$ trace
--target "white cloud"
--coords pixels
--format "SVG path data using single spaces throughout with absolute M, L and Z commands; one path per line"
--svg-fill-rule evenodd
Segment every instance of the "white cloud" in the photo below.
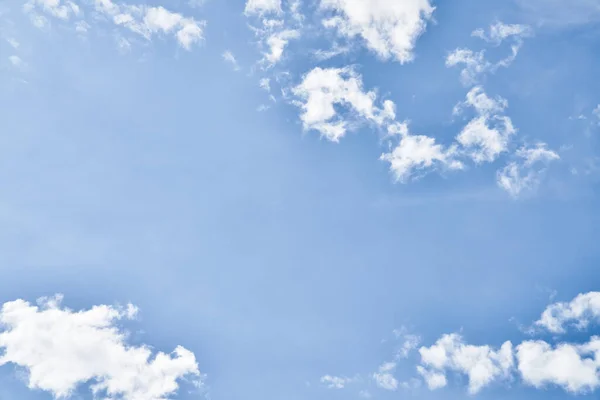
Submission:
M 314 52 L 314 56 L 317 61 L 324 61 L 335 57 L 341 55 L 346 54 L 351 51 L 351 46 L 341 46 L 335 42 L 332 47 L 328 50 L 319 49 Z
M 306 130 L 313 129 L 319 131 L 323 137 L 336 143 L 343 137 L 353 121 L 368 121 L 381 125 L 395 117 L 393 103 L 389 101 L 384 102 L 382 108 L 375 106 L 376 94 L 372 91 L 367 92 L 363 91 L 361 76 L 350 68 L 332 68 L 324 69 L 317 67 L 305 75 L 302 82 L 292 89 L 293 94 L 301 100 L 296 103 L 304 110 L 300 117 Z M 349 115 L 341 116 L 335 106 L 348 108 Z
M 377 386 L 381 388 L 386 390 L 393 391 L 397 390 L 399 383 L 393 375 L 393 373 L 397 366 L 396 362 L 388 362 L 383 364 L 379 367 L 378 372 L 373 373 L 373 378 Z
M 421 338 L 417 335 L 409 334 L 405 334 L 407 335 L 403 335 L 403 342 L 398 355 L 401 358 L 407 358 L 411 352 L 417 348 L 421 342 Z
M 500 187 L 505 190 L 513 197 L 517 197 L 525 191 L 529 191 L 533 190 L 539 185 L 541 177 L 544 172 L 547 165 L 551 162 L 560 159 L 559 155 L 555 152 L 547 149 L 546 143 L 539 143 L 534 147 L 521 147 L 515 154 L 519 161 L 510 161 L 505 168 L 497 172 L 497 182 Z
M 480 76 L 489 71 L 492 66 L 485 58 L 484 51 L 474 52 L 469 49 L 463 49 L 459 48 L 450 53 L 447 57 L 445 63 L 447 67 L 453 67 L 459 65 L 464 64 L 464 68 L 462 69 L 460 74 L 462 83 L 467 86 L 476 84 Z
M 248 15 L 261 15 L 269 13 L 280 14 L 282 11 L 281 0 L 247 0 L 245 7 L 245 13 Z
M 458 334 L 443 335 L 432 347 L 421 347 L 419 351 L 421 356 L 421 368 L 417 370 L 425 379 L 431 390 L 445 386 L 445 372 L 456 372 L 468 375 L 469 385 L 468 389 L 471 394 L 477 393 L 484 387 L 496 380 L 508 378 L 514 365 L 513 349 L 511 342 L 505 342 L 498 350 L 494 350 L 488 346 L 476 346 L 465 344 Z
M 254 17 L 255 25 L 250 27 L 259 40 L 259 43 L 263 50 L 263 58 L 258 62 L 265 68 L 269 68 L 280 62 L 284 57 L 284 52 L 290 41 L 300 38 L 304 18 L 300 12 L 301 3 L 298 1 L 289 1 L 285 3 L 286 7 L 284 11 L 281 1 L 261 0 L 249 0 L 246 5 L 246 10 L 245 14 L 250 17 Z
M 545 309 L 540 318 L 535 324 L 553 333 L 557 334 L 566 332 L 565 326 L 569 324 L 573 324 L 578 328 L 585 328 L 591 320 L 600 320 L 600 292 L 589 292 L 584 294 L 580 294 L 569 302 L 558 302 L 550 305 Z
M 288 44 L 290 40 L 299 38 L 301 33 L 297 30 L 289 29 L 284 30 L 275 32 L 270 34 L 266 39 L 266 43 L 269 49 L 269 52 L 265 54 L 265 58 L 270 64 L 274 64 L 280 61 L 283 55 L 284 49 Z
M 25 3 L 24 8 L 26 12 L 30 12 L 34 9 L 38 8 L 47 13 L 55 17 L 60 19 L 67 20 L 72 16 L 79 15 L 80 9 L 78 5 L 70 1 L 54 0 L 31 0 Z
M 393 58 L 401 63 L 411 62 L 414 57 L 413 53 L 416 41 L 425 31 L 427 22 L 432 16 L 434 9 L 429 0 L 407 0 L 403 1 L 369 0 L 362 1 L 348 0 L 321 0 L 320 5 L 322 9 L 334 11 L 335 15 L 322 21 L 325 27 L 336 29 L 341 36 L 351 38 L 359 35 L 365 42 L 367 47 L 384 59 Z
M 272 91 L 271 90 L 270 79 L 268 78 L 261 78 L 259 82 L 259 86 L 268 92 Z
M 487 33 L 482 29 L 478 29 L 473 32 L 472 36 L 478 37 L 490 43 L 498 45 L 508 38 L 512 37 L 520 40 L 531 35 L 532 31 L 530 27 L 526 25 L 516 24 L 505 24 L 501 22 L 497 22 L 489 27 L 489 32 Z
M 24 61 L 18 56 L 16 55 L 12 55 L 8 57 L 9 62 L 15 67 L 20 68 L 25 66 L 25 65 Z
M 0 314 L 0 322 L 3 328 L 0 332 L 0 349 L 4 351 L 0 357 L 0 365 L 13 364 L 28 371 L 28 388 L 47 391 L 57 398 L 68 397 L 79 386 L 89 382 L 95 397 L 99 395 L 112 399 L 121 398 L 133 400 L 164 400 L 179 389 L 178 381 L 189 376 L 199 382 L 200 375 L 194 354 L 179 345 L 172 354 L 160 352 L 153 355 L 148 345 L 133 346 L 126 344 L 126 335 L 116 324 L 119 320 L 132 319 L 138 310 L 131 304 L 124 308 L 101 305 L 77 312 L 61 307 L 61 295 L 51 298 L 41 299 L 37 307 L 21 299 L 3 304 Z
M 572 393 L 585 393 L 597 389 L 600 385 L 599 373 L 600 363 L 600 338 L 592 337 L 589 343 L 581 345 L 563 343 L 554 347 L 543 341 L 527 341 L 517 346 L 516 355 L 518 362 L 518 368 L 524 382 L 537 388 L 541 388 L 547 385 L 557 385 Z
M 455 159 L 456 151 L 456 147 L 446 148 L 440 144 L 436 143 L 434 138 L 422 135 L 413 135 L 408 132 L 408 126 L 403 123 L 390 126 L 390 133 L 400 137 L 399 143 L 389 152 L 381 155 L 380 159 L 390 163 L 390 168 L 397 182 L 405 183 L 419 176 L 419 172 L 440 168 L 455 170 L 462 169 L 464 164 Z
M 354 379 L 344 377 L 340 377 L 328 375 L 324 375 L 326 376 L 321 377 L 321 383 L 326 385 L 329 389 L 343 389 L 347 384 L 352 382 L 353 380 Z
M 75 28 L 78 33 L 87 33 L 88 31 L 91 27 L 86 21 L 79 21 L 75 24 Z
M 523 44 L 523 39 L 531 34 L 531 27 L 524 25 L 510 25 L 499 22 L 490 26 L 488 34 L 482 29 L 478 29 L 472 32 L 472 36 L 478 37 L 493 45 L 498 45 L 508 38 L 513 38 L 513 45 L 511 45 L 511 54 L 495 63 L 488 62 L 485 57 L 485 51 L 483 50 L 476 52 L 472 50 L 464 48 L 457 48 L 448 55 L 446 59 L 446 66 L 451 67 L 465 65 L 461 71 L 461 82 L 467 86 L 476 85 L 480 78 L 487 73 L 494 73 L 500 68 L 505 68 L 511 65 L 516 58 L 520 49 Z
M 227 50 L 222 54 L 223 60 L 232 65 L 233 69 L 236 71 L 240 70 L 239 64 L 238 64 L 237 60 L 232 52 L 228 50 Z
M 422 366 L 417 366 L 417 371 L 421 376 L 425 382 L 425 383 L 430 390 L 435 390 L 443 388 L 447 385 L 447 380 L 445 374 L 440 372 L 435 372 L 437 371 L 427 369 Z
M 9 45 L 15 49 L 18 49 L 20 46 L 20 44 L 16 39 L 12 38 L 7 38 L 6 40 Z
M 477 116 L 470 121 L 462 130 L 456 138 L 459 143 L 465 148 L 466 152 L 476 163 L 489 162 L 493 161 L 502 153 L 507 151 L 510 138 L 516 131 L 510 118 L 500 114 L 508 105 L 505 99 L 488 97 L 480 86 L 476 86 L 469 91 L 464 102 L 456 106 L 454 113 L 459 114 L 466 107 L 470 107 L 476 112 Z
M 141 5 L 118 4 L 110 0 L 94 0 L 93 5 L 96 12 L 104 16 L 116 25 L 124 27 L 148 40 L 154 35 L 161 34 L 172 34 L 182 47 L 189 50 L 192 45 L 202 40 L 205 22 L 196 20 L 168 10 L 161 6 L 153 7 Z M 41 28 L 47 26 L 48 22 L 46 18 L 33 12 L 39 10 L 60 19 L 67 20 L 73 15 L 79 15 L 83 13 L 75 3 L 58 0 L 32 0 L 25 5 L 26 10 L 32 13 L 31 17 L 34 24 Z M 90 27 L 87 21 L 80 19 L 75 24 L 75 30 L 80 33 L 85 33 Z

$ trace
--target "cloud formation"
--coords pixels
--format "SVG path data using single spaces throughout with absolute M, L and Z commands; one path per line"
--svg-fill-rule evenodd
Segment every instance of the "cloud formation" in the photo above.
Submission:
M 380 0 L 363 1 L 341 0 L 321 0 L 320 6 L 323 10 L 332 11 L 334 15 L 323 20 L 323 25 L 328 28 L 335 29 L 340 36 L 348 38 L 360 37 L 368 48 L 384 60 L 392 58 L 401 63 L 411 62 L 414 58 L 414 49 L 416 41 L 425 31 L 427 23 L 431 18 L 435 8 L 431 4 L 429 0 L 407 0 L 399 2 Z
M 198 21 L 191 17 L 186 17 L 179 13 L 170 11 L 161 6 L 136 5 L 115 3 L 111 0 L 93 0 L 92 6 L 93 11 L 97 13 L 115 25 L 126 29 L 149 40 L 158 35 L 172 35 L 183 49 L 190 50 L 192 46 L 203 39 L 205 21 Z M 30 0 L 24 7 L 25 11 L 30 14 L 34 25 L 41 28 L 47 26 L 47 18 L 40 14 L 45 14 L 66 21 L 77 17 L 78 19 L 75 23 L 75 30 L 80 33 L 87 32 L 95 20 L 85 20 L 82 6 L 70 1 L 54 0 Z
M 118 321 L 132 319 L 137 314 L 137 308 L 130 304 L 126 307 L 115 307 L 103 305 L 95 306 L 88 310 L 74 311 L 61 306 L 62 296 L 40 299 L 37 306 L 21 300 L 4 303 L 0 311 L 0 348 L 3 352 L 0 358 L 0 365 L 12 364 L 25 369 L 28 373 L 27 381 L 29 388 L 47 391 L 57 398 L 68 397 L 81 385 L 89 383 L 94 396 L 105 396 L 112 399 L 121 398 L 133 400 L 164 400 L 176 392 L 179 386 L 178 381 L 187 377 L 199 384 L 200 374 L 194 353 L 180 346 L 176 347 L 172 354 L 155 353 L 146 345 L 134 346 L 126 344 L 127 335 L 117 325 Z
M 304 76 L 301 83 L 292 89 L 293 94 L 299 99 L 296 103 L 302 110 L 300 117 L 305 129 L 319 131 L 324 138 L 337 143 L 344 136 L 353 123 L 366 122 L 371 122 L 377 125 L 381 125 L 395 117 L 393 102 L 384 101 L 382 107 L 375 105 L 376 93 L 372 91 L 364 92 L 361 76 L 351 68 L 324 68 L 316 67 Z M 336 110 L 336 106 L 345 108 L 348 112 L 342 115 Z
M 497 351 L 487 345 L 477 346 L 466 344 L 459 334 L 448 334 L 442 336 L 433 346 L 420 348 L 421 361 L 416 369 L 431 390 L 438 389 L 447 385 L 446 375 L 451 372 L 467 375 L 469 379 L 468 388 L 469 393 L 474 394 L 493 382 L 510 382 L 517 374 L 525 385 L 540 389 L 551 387 L 558 387 L 573 394 L 584 394 L 593 392 L 600 387 L 600 337 L 593 336 L 583 343 L 558 342 L 554 344 L 543 340 L 526 340 L 514 347 L 508 340 Z M 569 302 L 560 302 L 549 305 L 535 325 L 552 333 L 565 334 L 568 326 L 573 326 L 580 331 L 592 319 L 597 319 L 600 314 L 600 295 L 597 291 L 579 295 Z

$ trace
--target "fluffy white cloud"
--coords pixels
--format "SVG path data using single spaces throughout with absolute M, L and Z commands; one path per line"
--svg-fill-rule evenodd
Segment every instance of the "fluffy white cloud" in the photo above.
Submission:
M 420 176 L 420 174 L 426 170 L 432 170 L 438 168 L 457 170 L 463 168 L 463 164 L 455 158 L 457 151 L 455 146 L 446 148 L 440 144 L 437 144 L 434 138 L 423 135 L 414 135 L 409 133 L 408 126 L 404 123 L 399 123 L 389 126 L 390 133 L 400 138 L 398 143 L 390 152 L 382 154 L 381 159 L 382 160 L 390 163 L 390 168 L 396 180 L 403 183 Z
M 419 351 L 421 358 L 421 368 L 417 371 L 424 377 L 431 390 L 445 386 L 445 372 L 457 372 L 467 375 L 469 380 L 469 392 L 473 395 L 495 380 L 507 378 L 514 366 L 513 348 L 511 342 L 505 342 L 499 350 L 494 350 L 488 346 L 476 346 L 465 344 L 458 334 L 443 335 L 432 347 L 421 347 Z
M 157 7 L 122 5 L 118 5 L 110 0 L 95 0 L 95 5 L 96 11 L 100 12 L 111 18 L 113 22 L 117 25 L 123 26 L 132 31 L 150 40 L 152 35 L 160 33 L 165 34 L 173 34 L 183 48 L 189 50 L 193 44 L 202 40 L 204 23 L 196 20 L 168 10 L 161 6 Z
M 484 51 L 475 52 L 469 49 L 458 48 L 451 52 L 447 57 L 445 63 L 447 67 L 452 67 L 460 65 L 464 65 L 464 67 L 461 71 L 460 76 L 461 81 L 465 86 L 476 84 L 480 76 L 491 69 L 492 65 L 485 58 Z
M 436 372 L 435 370 L 431 370 L 427 369 L 422 366 L 417 366 L 417 371 L 421 376 L 425 382 L 425 383 L 430 390 L 435 390 L 443 388 L 447 385 L 447 380 L 445 374 L 441 372 Z
M 0 365 L 11 364 L 24 368 L 28 373 L 28 386 L 32 389 L 39 389 L 49 392 L 57 398 L 69 396 L 80 385 L 89 382 L 94 396 L 104 396 L 111 399 L 121 398 L 131 400 L 164 400 L 177 391 L 178 381 L 188 376 L 198 383 L 200 376 L 197 363 L 193 353 L 179 345 L 171 355 L 160 352 L 155 354 L 146 346 L 131 346 L 126 343 L 126 334 L 115 324 L 120 320 L 133 318 L 138 310 L 132 304 L 124 308 L 101 305 L 77 312 L 61 307 L 61 296 L 38 300 L 39 306 L 20 300 L 4 303 L 0 312 L 0 323 L 3 328 L 0 332 Z
M 417 335 L 411 334 L 403 334 L 403 342 L 401 347 L 398 353 L 398 358 L 407 358 L 411 352 L 417 348 L 421 342 L 421 338 Z
M 285 48 L 292 39 L 296 39 L 300 37 L 300 33 L 298 30 L 290 29 L 285 29 L 283 30 L 274 32 L 267 36 L 266 43 L 269 49 L 269 52 L 265 54 L 265 58 L 270 64 L 274 64 L 280 61 L 283 55 Z
M 550 162 L 560 159 L 559 155 L 555 152 L 548 149 L 546 143 L 539 143 L 534 147 L 521 147 L 516 153 L 517 161 L 511 161 L 501 170 L 497 174 L 497 181 L 498 185 L 514 197 L 519 196 L 523 191 L 535 189 L 539 184 L 541 176 Z
M 505 99 L 499 98 L 490 98 L 479 85 L 469 91 L 464 102 L 455 107 L 455 114 L 460 113 L 466 107 L 472 108 L 476 112 L 477 116 L 470 121 L 462 130 L 456 139 L 464 147 L 466 152 L 476 163 L 489 162 L 493 161 L 502 153 L 507 151 L 510 138 L 516 131 L 510 118 L 501 114 L 508 105 Z
M 425 31 L 427 22 L 432 16 L 434 8 L 429 0 L 406 0 L 402 1 L 372 0 L 359 1 L 351 0 L 320 0 L 321 9 L 334 11 L 335 15 L 323 21 L 324 26 L 336 29 L 340 35 L 350 38 L 360 36 L 365 42 L 367 47 L 384 59 L 394 58 L 402 64 L 413 60 L 414 56 L 413 52 L 417 39 Z
M 375 105 L 376 95 L 374 91 L 364 92 L 362 85 L 362 77 L 350 68 L 332 68 L 324 69 L 317 67 L 312 70 L 303 77 L 303 81 L 297 86 L 292 89 L 293 94 L 301 100 L 296 103 L 304 110 L 300 117 L 306 130 L 313 129 L 319 131 L 323 137 L 336 143 L 344 136 L 352 121 L 369 121 L 379 125 L 395 117 L 393 102 L 389 101 L 384 102 L 382 109 Z M 335 106 L 347 108 L 349 115 L 340 116 Z
M 397 390 L 399 383 L 393 375 L 393 373 L 397 366 L 396 362 L 388 362 L 381 365 L 376 373 L 373 374 L 373 378 L 377 386 L 383 389 L 393 391 Z
M 277 14 L 282 13 L 281 0 L 247 0 L 245 7 L 245 13 L 248 15 L 262 15 L 268 13 L 273 13 Z
M 547 385 L 557 385 L 572 393 L 583 393 L 593 391 L 600 386 L 599 370 L 600 366 L 600 338 L 594 336 L 587 344 L 579 345 L 562 343 L 554 347 L 543 341 L 525 341 L 516 348 L 516 355 L 518 362 L 518 368 L 524 382 L 537 388 L 541 388 Z
M 246 4 L 246 15 L 255 19 L 256 23 L 251 28 L 257 37 L 262 48 L 267 50 L 263 52 L 263 57 L 260 63 L 267 67 L 271 67 L 280 62 L 283 58 L 285 49 L 292 40 L 300 38 L 301 34 L 302 23 L 304 18 L 300 12 L 300 7 L 301 3 L 298 1 L 288 1 L 284 11 L 281 1 L 263 0 L 249 0 Z
M 550 305 L 545 309 L 540 318 L 535 324 L 555 334 L 565 333 L 565 325 L 572 324 L 579 328 L 585 328 L 591 320 L 600 320 L 600 292 L 589 292 L 584 294 L 580 294 L 569 302 L 558 302 Z
M 324 375 L 326 376 L 321 377 L 321 383 L 326 385 L 329 389 L 342 389 L 349 383 L 353 381 L 353 379 L 344 377 L 333 376 L 329 375 Z

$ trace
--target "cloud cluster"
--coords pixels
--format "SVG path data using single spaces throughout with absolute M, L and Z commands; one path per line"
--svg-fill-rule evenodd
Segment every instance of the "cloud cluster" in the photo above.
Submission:
M 364 92 L 361 76 L 351 68 L 332 68 L 324 69 L 316 67 L 304 76 L 302 82 L 291 90 L 301 100 L 297 103 L 303 111 L 300 117 L 305 129 L 313 129 L 319 131 L 322 136 L 333 142 L 337 142 L 345 135 L 351 124 L 361 121 L 367 121 L 381 126 L 387 121 L 392 120 L 395 116 L 393 103 L 386 100 L 380 108 L 375 105 L 376 93 L 372 91 Z M 335 106 L 347 108 L 349 112 L 342 117 Z
M 192 352 L 178 345 L 171 355 L 162 352 L 154 353 L 147 345 L 133 346 L 126 344 L 127 335 L 116 325 L 118 321 L 134 318 L 138 310 L 132 304 L 122 308 L 103 305 L 76 312 L 61 306 L 61 295 L 39 300 L 37 306 L 21 300 L 4 303 L 0 311 L 0 351 L 0 365 L 12 364 L 25 369 L 28 373 L 27 379 L 29 388 L 47 391 L 57 398 L 68 397 L 81 385 L 89 383 L 94 396 L 101 396 L 112 399 L 121 398 L 133 400 L 164 400 L 176 392 L 179 386 L 178 381 L 187 377 L 197 384 L 201 382 L 197 362 Z
M 343 389 L 350 383 L 355 383 L 363 381 L 373 382 L 379 389 L 390 391 L 396 391 L 401 387 L 406 388 L 418 386 L 418 381 L 412 380 L 404 382 L 398 381 L 394 375 L 398 365 L 401 360 L 408 358 L 409 354 L 416 350 L 421 340 L 419 336 L 409 333 L 406 328 L 402 327 L 401 329 L 394 330 L 394 338 L 401 344 L 394 353 L 392 361 L 387 361 L 381 364 L 375 372 L 370 373 L 366 376 L 357 375 L 353 378 L 349 378 L 329 375 L 322 376 L 320 382 L 329 389 Z M 370 393 L 364 390 L 360 392 L 362 397 L 370 397 Z
M 497 172 L 497 179 L 498 185 L 509 193 L 512 197 L 517 197 L 525 191 L 533 189 L 539 185 L 541 177 L 544 173 L 549 163 L 560 159 L 560 156 L 554 151 L 548 149 L 546 143 L 539 143 L 533 147 L 523 147 L 516 151 L 515 156 L 516 160 L 508 163 L 504 168 Z
M 491 382 L 500 378 L 507 378 L 514 365 L 512 342 L 505 342 L 499 350 L 494 350 L 488 346 L 477 346 L 465 344 L 461 336 L 457 334 L 443 335 L 434 345 L 427 347 L 421 347 L 419 351 L 421 358 L 421 364 L 418 369 L 419 374 L 423 376 L 429 389 L 438 389 L 446 385 L 445 373 L 452 371 L 468 376 L 468 390 L 470 394 L 475 394 Z
M 170 11 L 161 6 L 136 5 L 115 3 L 111 0 L 93 0 L 91 9 L 98 15 L 117 26 L 122 27 L 148 40 L 158 35 L 172 35 L 183 49 L 190 50 L 192 46 L 202 40 L 205 22 Z M 83 20 L 83 6 L 88 4 L 78 5 L 72 1 L 52 0 L 31 0 L 24 5 L 25 11 L 30 14 L 35 25 L 39 27 L 47 26 L 46 19 L 42 14 L 46 14 L 66 21 L 75 17 L 79 18 L 75 25 L 75 30 L 80 33 L 86 33 L 95 20 Z
M 449 53 L 446 59 L 446 66 L 450 67 L 463 66 L 460 74 L 462 83 L 466 86 L 476 85 L 488 73 L 493 73 L 500 68 L 505 68 L 511 65 L 516 58 L 523 44 L 524 38 L 531 36 L 532 31 L 529 26 L 517 24 L 505 24 L 500 21 L 490 26 L 487 33 L 482 29 L 478 29 L 472 32 L 472 36 L 480 38 L 486 42 L 495 46 L 499 46 L 505 40 L 512 40 L 511 49 L 511 53 L 503 59 L 493 63 L 487 60 L 485 54 L 485 50 L 475 51 L 465 48 L 458 48 Z
M 425 31 L 427 22 L 431 19 L 434 8 L 429 0 L 416 0 L 394 1 L 379 0 L 367 1 L 339 0 L 320 0 L 320 9 L 333 11 L 334 15 L 323 20 L 323 25 L 328 28 L 335 29 L 339 35 L 347 38 L 360 37 L 368 48 L 384 60 L 392 58 L 401 63 L 411 62 L 414 57 L 413 51 L 416 41 Z
M 419 348 L 421 361 L 416 370 L 423 378 L 430 389 L 434 390 L 446 386 L 448 373 L 465 374 L 468 378 L 468 390 L 472 395 L 494 382 L 508 381 L 518 375 L 524 384 L 540 389 L 550 386 L 559 387 L 573 394 L 590 393 L 600 387 L 600 337 L 593 336 L 585 343 L 577 343 L 559 342 L 554 344 L 543 340 L 526 340 L 515 347 L 508 341 L 496 350 L 487 345 L 477 346 L 466 344 L 461 336 L 457 334 L 444 335 L 432 346 Z M 569 302 L 560 302 L 549 305 L 535 324 L 540 329 L 557 334 L 566 333 L 567 326 L 574 326 L 580 331 L 586 327 L 591 320 L 598 320 L 600 316 L 600 292 L 592 292 L 579 295 Z
M 285 7 L 280 0 L 247 0 L 245 8 L 245 13 L 248 17 L 252 18 L 254 22 L 251 28 L 258 39 L 260 46 L 264 49 L 262 58 L 259 63 L 266 68 L 272 67 L 281 61 L 284 56 L 284 52 L 290 41 L 300 38 L 303 18 L 299 11 L 300 3 L 298 0 L 290 0 L 285 2 Z
M 468 122 L 456 138 L 457 142 L 462 145 L 469 157 L 473 159 L 476 163 L 488 162 L 492 162 L 502 153 L 507 151 L 510 137 L 516 133 L 515 129 L 510 118 L 502 114 L 508 105 L 508 102 L 502 98 L 492 98 L 488 96 L 480 86 L 476 86 L 467 93 L 465 101 L 454 108 L 454 115 L 460 114 L 466 108 L 470 108 L 475 111 L 476 116 Z

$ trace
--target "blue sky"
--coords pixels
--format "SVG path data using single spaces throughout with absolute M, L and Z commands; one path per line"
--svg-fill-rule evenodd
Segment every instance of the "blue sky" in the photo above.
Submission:
M 343 0 L 154 1 L 60 0 L 7 1 L 0 3 L 0 305 L 0 399 L 94 398 L 119 399 L 382 399 L 405 398 L 557 399 L 594 397 L 600 386 L 600 354 L 594 356 L 600 314 L 599 263 L 600 94 L 600 3 L 596 0 L 574 0 L 568 6 L 557 0 L 354 2 Z

